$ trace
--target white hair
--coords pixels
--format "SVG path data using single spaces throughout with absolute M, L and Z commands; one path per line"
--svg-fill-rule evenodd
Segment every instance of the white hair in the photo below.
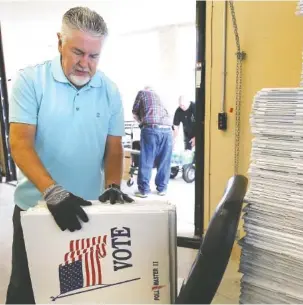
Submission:
M 100 37 L 108 35 L 108 29 L 106 24 L 103 18 L 96 12 L 86 7 L 75 7 L 68 10 L 63 16 L 62 21 L 61 32 L 61 36 L 63 40 L 68 36 L 70 30 L 78 30 L 89 33 L 93 36 Z

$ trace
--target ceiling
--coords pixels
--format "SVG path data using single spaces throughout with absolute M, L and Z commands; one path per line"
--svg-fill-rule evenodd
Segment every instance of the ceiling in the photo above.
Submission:
M 46 1 L 42 0 L 38 1 L 0 1 L 0 21 L 7 23 L 43 23 L 52 24 L 57 27 L 55 30 L 59 29 L 62 16 L 66 10 L 74 6 L 80 5 L 89 7 L 97 11 L 105 20 L 111 33 L 118 34 L 147 29 L 173 24 L 187 23 L 191 23 L 195 22 L 195 0 L 161 0 L 163 1 L 133 0 L 73 1 L 69 0 L 61 1 Z

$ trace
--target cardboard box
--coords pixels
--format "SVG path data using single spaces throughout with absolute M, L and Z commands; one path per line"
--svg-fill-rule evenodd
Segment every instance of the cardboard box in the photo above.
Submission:
M 123 171 L 123 175 L 122 179 L 126 181 L 130 178 L 130 173 L 129 175 L 131 164 L 131 153 L 127 151 L 125 153 L 124 151 L 124 156 Z
M 76 232 L 62 231 L 58 228 L 45 204 L 40 204 L 34 208 L 22 213 L 21 217 L 30 272 L 36 303 L 67 303 L 148 304 L 156 303 L 161 304 L 170 304 L 174 302 L 177 288 L 176 259 L 176 212 L 174 206 L 164 201 L 138 200 L 132 204 L 119 204 L 113 205 L 94 202 L 92 206 L 85 208 L 90 220 L 84 224 L 82 230 Z

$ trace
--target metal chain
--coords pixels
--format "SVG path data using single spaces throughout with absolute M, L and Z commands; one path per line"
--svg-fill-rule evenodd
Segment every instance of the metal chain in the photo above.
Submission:
M 241 52 L 239 36 L 233 1 L 229 1 L 229 3 L 232 19 L 234 32 L 236 43 L 237 51 L 236 56 L 237 54 L 236 75 L 236 102 L 235 109 L 236 107 L 235 126 L 235 142 L 234 163 L 234 174 L 238 174 L 239 166 L 240 139 L 240 112 L 241 108 L 242 88 L 242 62 L 245 57 L 245 53 Z

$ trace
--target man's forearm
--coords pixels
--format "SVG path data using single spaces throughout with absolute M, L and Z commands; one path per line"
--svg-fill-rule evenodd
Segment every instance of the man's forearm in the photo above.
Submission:
M 179 130 L 179 126 L 174 125 L 173 136 L 175 140 L 178 136 Z
M 105 169 L 104 167 L 105 173 L 105 187 L 110 186 L 108 185 L 115 184 L 120 185 L 121 183 L 123 171 L 123 150 L 122 145 L 121 143 L 121 148 L 118 149 L 114 152 L 107 153 L 105 157 Z
M 134 114 L 133 113 L 133 117 L 140 125 L 141 121 L 138 115 Z
M 34 148 L 28 146 L 22 145 L 15 145 L 11 147 L 12 155 L 14 161 L 18 167 L 27 178 L 36 186 L 38 190 L 42 193 L 50 186 L 55 183 L 55 182 L 47 171 L 43 165 L 36 152 Z

